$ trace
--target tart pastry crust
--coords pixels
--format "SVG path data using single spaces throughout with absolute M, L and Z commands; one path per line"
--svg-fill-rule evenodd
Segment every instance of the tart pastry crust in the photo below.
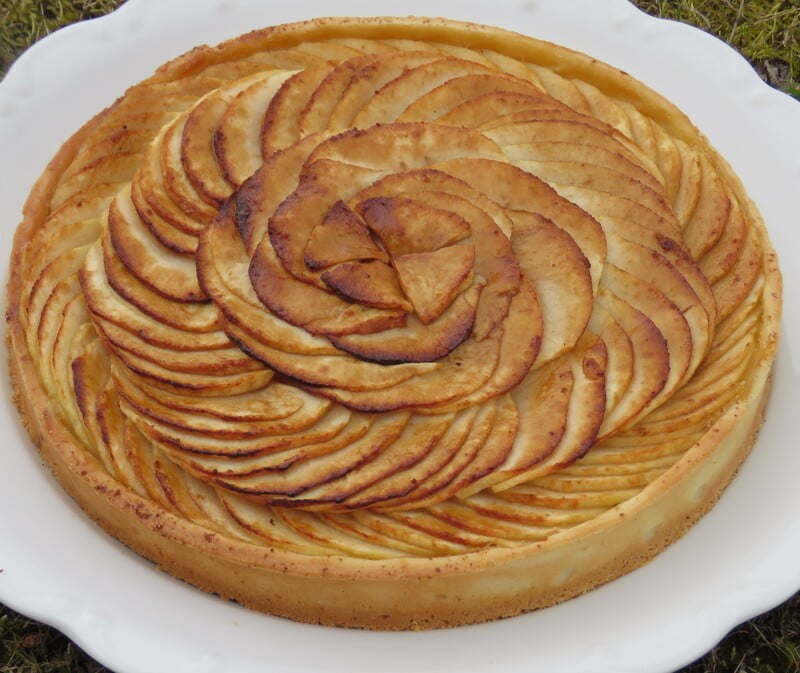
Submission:
M 23 422 L 61 484 L 104 529 L 172 575 L 258 610 L 306 622 L 379 629 L 428 629 L 497 619 L 564 601 L 642 565 L 684 532 L 715 503 L 752 446 L 764 412 L 780 322 L 781 277 L 763 222 L 733 171 L 684 115 L 642 83 L 588 56 L 504 30 L 440 19 L 334 19 L 265 28 L 213 47 L 200 47 L 165 65 L 89 122 L 63 145 L 32 190 L 15 237 L 7 314 L 12 379 Z

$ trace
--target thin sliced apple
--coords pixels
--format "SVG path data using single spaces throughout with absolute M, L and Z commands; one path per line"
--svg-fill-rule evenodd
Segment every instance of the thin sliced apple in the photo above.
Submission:
M 470 236 L 471 231 L 469 223 L 457 214 L 451 211 L 427 207 L 411 199 L 395 197 L 375 197 L 365 199 L 357 204 L 356 209 L 364 219 L 367 226 L 377 235 L 387 252 L 395 258 L 407 254 L 423 252 L 431 252 L 460 241 Z
M 372 238 L 365 224 L 354 211 L 341 201 L 337 201 L 325 215 L 321 222 L 314 227 L 305 248 L 304 260 L 307 266 L 314 270 L 323 269 L 341 262 L 360 260 L 377 260 L 387 264 L 389 260 L 385 252 L 381 250 Z
M 400 285 L 413 306 L 415 313 L 423 324 L 429 325 L 437 319 L 453 301 L 469 280 L 475 260 L 475 249 L 473 245 L 464 244 L 444 247 L 430 252 L 417 252 L 394 257 L 392 261 Z

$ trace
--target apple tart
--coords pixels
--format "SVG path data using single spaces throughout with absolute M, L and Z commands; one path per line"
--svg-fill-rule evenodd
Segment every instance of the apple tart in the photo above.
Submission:
M 509 616 L 562 601 L 638 567 L 681 534 L 715 502 L 748 452 L 762 417 L 777 342 L 781 287 L 776 260 L 758 213 L 727 164 L 673 105 L 622 72 L 568 49 L 490 27 L 427 19 L 323 19 L 256 31 L 214 47 L 200 47 L 162 67 L 85 125 L 61 148 L 33 189 L 14 243 L 8 314 L 12 376 L 23 421 L 64 488 L 109 532 L 180 579 L 262 611 L 308 622 L 385 629 L 433 628 Z

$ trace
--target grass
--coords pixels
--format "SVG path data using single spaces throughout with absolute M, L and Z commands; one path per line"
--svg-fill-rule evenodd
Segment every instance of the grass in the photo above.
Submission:
M 800 2 L 796 0 L 634 0 L 634 4 L 650 14 L 690 23 L 727 41 L 749 59 L 765 81 L 800 100 Z M 800 673 L 800 593 L 783 605 L 735 629 L 710 653 L 683 669 L 680 673 Z M 0 605 L 0 673 L 107 673 L 107 669 L 96 663 L 56 630 L 30 620 Z M 119 6 L 125 0 L 0 0 L 0 77 L 4 74 L 17 55 L 26 47 L 58 27 L 77 20 L 97 17 Z
M 17 55 L 28 46 L 60 27 L 84 19 L 94 18 L 104 15 L 122 4 L 125 0 L 0 0 L 0 77 L 4 74 Z
M 638 7 L 652 15 L 692 24 L 724 40 L 741 52 L 768 83 L 800 100 L 800 3 L 795 0 L 633 0 Z

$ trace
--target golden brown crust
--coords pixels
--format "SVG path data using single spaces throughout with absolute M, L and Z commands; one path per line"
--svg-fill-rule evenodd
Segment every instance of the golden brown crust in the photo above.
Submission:
M 630 77 L 579 53 L 498 30 L 441 20 L 318 20 L 279 28 L 263 29 L 216 47 L 197 49 L 158 70 L 151 80 L 131 89 L 118 104 L 91 121 L 62 147 L 32 191 L 16 236 L 8 286 L 9 307 L 7 313 L 11 372 L 17 403 L 26 427 L 66 491 L 106 530 L 163 569 L 212 593 L 231 598 L 256 609 L 301 621 L 376 629 L 417 629 L 481 622 L 555 604 L 608 581 L 644 563 L 678 537 L 714 504 L 752 446 L 758 427 L 761 426 L 771 367 L 776 348 L 780 313 L 781 282 L 774 253 L 753 204 L 724 160 L 674 107 Z M 619 106 L 633 105 L 635 123 L 644 118 L 658 139 L 651 141 L 650 155 L 606 124 L 594 127 L 582 117 L 569 120 L 583 125 L 582 137 L 592 137 L 599 148 L 610 141 L 624 160 L 614 158 L 616 169 L 630 171 L 629 186 L 653 169 L 653 162 L 661 158 L 660 175 L 668 174 L 667 149 L 660 155 L 651 143 L 683 143 L 702 156 L 726 189 L 707 196 L 695 195 L 695 212 L 700 212 L 713 201 L 723 207 L 725 199 L 734 199 L 745 216 L 759 258 L 748 295 L 756 299 L 738 301 L 745 306 L 757 306 L 749 345 L 757 355 L 748 360 L 736 360 L 721 346 L 720 362 L 732 362 L 725 371 L 735 371 L 746 384 L 693 440 L 684 444 L 680 454 L 633 493 L 583 521 L 547 532 L 535 541 L 517 541 L 484 549 L 443 554 L 389 554 L 381 558 L 365 558 L 347 553 L 318 553 L 293 545 L 270 544 L 245 531 L 237 536 L 198 523 L 181 508 L 189 505 L 178 501 L 171 507 L 169 489 L 163 489 L 166 502 L 150 496 L 146 482 L 136 489 L 120 472 L 113 477 L 108 467 L 113 458 L 87 450 L 85 440 L 77 435 L 88 430 L 71 428 L 70 412 L 55 403 L 30 348 L 31 339 L 22 314 L 35 304 L 26 274 L 26 247 L 34 239 L 34 232 L 50 213 L 51 203 L 57 201 L 72 160 L 99 126 L 139 95 L 146 96 L 146 86 L 165 84 L 198 74 L 214 72 L 225 64 L 267 50 L 288 50 L 304 41 L 399 39 L 460 45 L 467 34 L 474 50 L 495 50 L 504 56 L 534 63 L 533 72 L 543 70 L 576 82 L 589 107 L 599 105 L 596 90 Z M 714 302 L 722 307 L 732 302 L 725 283 L 708 284 L 697 271 L 687 249 L 671 238 L 682 224 L 693 237 L 691 217 L 679 222 L 683 206 L 679 195 L 669 195 L 669 185 L 662 194 L 654 197 L 660 186 L 634 187 L 651 213 L 659 212 L 658 262 L 652 266 L 671 270 L 665 277 L 674 288 L 675 297 L 691 298 L 696 307 L 681 323 L 666 301 L 646 300 L 644 291 L 626 300 L 638 306 L 640 315 L 649 306 L 651 318 L 648 329 L 656 329 L 665 336 L 663 350 L 665 354 L 667 341 L 673 345 L 670 362 L 673 370 L 689 371 L 686 381 L 681 373 L 661 382 L 661 388 L 679 389 L 685 385 L 691 387 L 690 372 L 699 372 L 698 376 L 709 376 L 697 358 L 698 344 L 706 337 L 710 344 L 717 325 L 720 340 L 730 331 L 733 335 L 745 318 L 724 323 L 730 314 L 716 316 Z M 229 466 L 218 456 L 209 461 L 196 463 L 198 448 L 190 442 L 207 442 L 190 431 L 177 431 L 173 421 L 142 421 L 144 411 L 159 408 L 155 400 L 182 395 L 201 378 L 192 355 L 179 360 L 181 369 L 171 380 L 162 373 L 169 360 L 141 358 L 154 358 L 146 348 L 137 356 L 130 341 L 123 341 L 113 326 L 104 327 L 106 317 L 94 317 L 106 348 L 120 358 L 111 365 L 113 376 L 127 377 L 154 401 L 137 410 L 130 396 L 121 402 L 123 413 L 136 420 L 138 430 L 130 425 L 125 442 L 151 442 L 195 476 L 213 468 L 219 476 L 222 465 Z M 459 417 L 465 425 L 498 412 L 487 401 L 524 408 L 527 393 L 523 386 L 512 404 L 511 398 L 502 396 L 516 386 L 538 354 L 544 353 L 556 363 L 560 348 L 547 331 L 547 293 L 543 281 L 538 286 L 514 280 L 507 264 L 502 271 L 512 278 L 504 292 L 519 293 L 520 298 L 537 293 L 541 300 L 526 300 L 525 316 L 540 305 L 545 318 L 541 349 L 539 336 L 528 345 L 530 351 L 503 365 L 509 372 L 504 379 L 488 375 L 481 392 L 467 390 L 461 398 L 405 391 L 403 400 L 378 388 L 372 391 L 349 390 L 342 382 L 333 380 L 324 394 L 337 401 L 330 408 L 335 411 L 339 402 L 353 409 L 409 409 L 419 415 L 419 407 L 438 405 L 442 420 Z M 648 279 L 630 280 L 633 270 L 608 272 L 609 284 L 618 299 L 607 298 L 600 303 L 615 320 L 603 322 L 602 314 L 594 312 L 589 328 L 602 338 L 580 340 L 560 371 L 554 365 L 543 365 L 537 382 L 569 378 L 576 394 L 593 400 L 602 379 L 602 389 L 612 391 L 606 380 L 624 380 L 624 373 L 614 372 L 623 352 L 636 356 L 638 344 L 617 334 L 620 324 L 638 320 L 633 311 L 614 313 L 615 303 L 627 297 L 621 287 L 637 287 Z M 600 431 L 606 406 L 627 398 L 611 394 L 585 418 L 596 417 L 591 426 L 577 430 L 573 424 L 560 429 L 566 436 L 573 438 L 568 457 L 564 447 L 544 462 L 531 462 L 529 466 L 503 439 L 495 438 L 493 465 L 475 463 L 474 476 L 460 484 L 459 498 L 470 499 L 478 489 L 509 489 L 552 477 L 554 464 L 569 466 L 587 451 Z M 656 390 L 638 395 L 638 407 L 627 400 L 644 429 L 638 437 L 647 437 L 647 427 L 660 428 L 665 437 L 681 437 L 683 425 L 666 404 L 666 392 Z M 570 238 L 581 245 L 557 243 L 562 238 L 558 233 L 537 238 L 541 245 L 556 245 L 566 255 L 584 261 L 597 251 L 589 221 L 571 225 Z M 228 377 L 225 384 L 233 391 L 252 389 L 254 376 L 260 376 L 257 362 L 219 360 L 215 376 Z M 507 318 L 509 334 L 513 333 L 513 301 L 500 310 L 478 300 L 477 329 L 484 325 L 486 335 Z M 408 491 L 401 492 L 389 489 L 373 498 L 388 512 L 393 501 L 398 507 L 398 521 L 417 512 L 403 504 L 413 501 Z M 467 257 L 474 259 L 459 248 L 459 281 L 438 294 L 447 296 L 434 317 L 425 313 L 425 320 L 433 324 L 467 279 Z M 416 503 L 441 505 L 438 517 L 455 517 L 449 507 L 459 507 L 454 486 L 436 502 L 433 492 L 420 494 Z M 603 426 L 609 438 L 600 445 L 600 451 L 612 452 L 631 443 L 633 435 L 614 434 L 625 420 L 621 411 L 614 427 Z M 323 488 L 315 498 L 291 503 L 291 495 L 271 496 L 274 502 L 309 508 L 309 513 L 328 506 Z M 554 192 L 543 186 L 527 185 L 552 201 L 546 217 L 561 217 L 568 207 L 557 202 Z M 447 202 L 459 224 L 467 210 L 455 210 L 456 196 L 438 197 L 433 202 L 414 201 L 436 209 Z M 609 234 L 610 247 L 607 261 L 611 268 L 623 263 L 620 251 L 631 251 Z M 255 338 L 255 326 L 229 324 L 226 330 L 238 344 L 248 328 L 247 338 Z M 255 353 L 257 359 L 267 359 L 278 370 L 283 366 L 285 356 L 272 355 L 273 344 Z M 309 353 L 332 353 L 331 346 L 306 339 L 294 347 L 302 346 Z M 572 295 L 597 291 L 599 278 L 587 275 Z M 373 327 L 330 339 L 335 348 L 349 339 L 355 344 Z M 567 471 L 565 478 L 579 479 L 583 466 L 591 468 L 591 451 L 587 456 L 589 462 L 578 462 L 574 474 Z M 694 343 L 679 363 L 675 343 Z M 500 185 L 485 187 L 493 203 L 503 203 L 505 197 L 492 191 Z M 338 495 L 337 503 L 352 503 L 353 508 L 367 500 Z M 456 429 L 448 436 L 453 447 L 470 445 L 463 437 L 456 439 Z M 323 157 L 342 146 L 331 142 L 316 152 Z M 202 292 L 215 290 L 215 278 L 203 277 Z M 235 483 L 240 490 L 245 482 L 228 475 L 216 483 Z M 506 131 L 492 130 L 489 136 L 502 145 Z M 465 169 L 452 165 L 460 185 L 466 177 Z M 571 190 L 584 207 L 593 197 Z M 435 420 L 419 421 L 419 438 Z M 224 343 L 203 347 L 217 354 L 224 352 Z M 454 185 L 453 178 L 434 177 L 438 185 Z M 320 406 L 321 424 L 335 422 Z M 318 441 L 328 441 L 321 426 L 315 430 Z M 551 184 L 561 185 L 557 173 L 547 173 Z M 227 440 L 228 447 L 240 442 L 243 448 L 250 439 Z M 606 360 L 608 348 L 618 348 L 612 362 Z M 506 428 L 516 427 L 511 415 L 504 416 Z M 179 441 L 190 447 L 185 455 L 177 451 Z M 225 320 L 231 321 L 231 305 L 224 306 Z M 406 543 L 410 549 L 420 542 L 411 536 Z M 348 422 L 351 428 L 360 417 L 355 412 Z M 666 200 L 675 196 L 675 215 Z M 287 396 L 276 397 L 280 404 L 290 405 Z M 532 221 L 519 218 L 521 231 Z M 528 167 L 543 157 L 530 155 Z M 180 216 L 161 210 L 160 218 Z M 171 337 L 162 329 L 159 343 Z M 475 404 L 475 415 L 467 419 L 468 410 Z M 160 472 L 160 478 L 169 480 L 171 472 Z M 477 535 L 477 527 L 460 536 Z M 270 373 L 258 386 L 268 386 Z M 537 231 L 545 232 L 550 225 L 541 224 Z M 492 443 L 485 438 L 486 456 Z M 260 501 L 271 502 L 260 490 Z M 494 226 L 511 226 L 510 220 Z M 586 181 L 597 177 L 587 172 Z M 261 201 L 248 203 L 261 208 Z M 458 189 L 476 189 L 475 184 Z M 717 299 L 706 299 L 716 291 Z M 225 456 L 225 460 L 233 460 L 233 453 Z M 621 276 L 613 286 L 614 274 Z M 526 432 L 523 418 L 520 432 Z M 404 392 L 407 384 L 397 383 Z M 98 415 L 107 407 L 98 406 Z M 330 327 L 320 330 L 330 335 Z

